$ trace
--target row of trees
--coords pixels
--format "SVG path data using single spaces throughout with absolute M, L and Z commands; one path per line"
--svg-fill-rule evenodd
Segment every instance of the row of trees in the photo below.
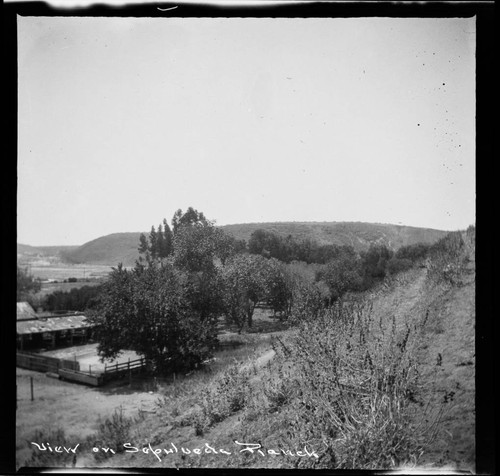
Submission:
M 311 275 L 304 272 L 304 266 L 288 261 L 291 255 L 282 260 L 274 252 L 272 234 L 255 232 L 249 243 L 249 252 L 236 240 L 195 209 L 189 208 L 184 214 L 181 209 L 175 213 L 170 227 L 165 219 L 157 228 L 152 227 L 149 236 L 141 235 L 139 246 L 140 257 L 132 270 L 126 270 L 120 265 L 111 272 L 108 281 L 102 286 L 96 310 L 90 313 L 90 318 L 97 326 L 99 351 L 104 358 L 113 358 L 123 349 L 133 349 L 151 360 L 159 372 L 195 366 L 213 354 L 217 341 L 218 318 L 223 317 L 241 331 L 245 325 L 251 327 L 256 306 L 264 300 L 279 316 L 299 318 L 312 316 L 347 292 L 365 289 L 386 275 L 395 259 L 410 261 L 421 255 L 421 250 L 410 248 L 403 250 L 398 257 L 383 245 L 373 246 L 366 252 L 359 255 L 350 246 L 322 248 L 310 243 L 309 249 L 323 250 L 325 262 Z M 288 239 L 283 242 L 293 245 L 294 240 Z
M 58 290 L 46 296 L 39 304 L 47 311 L 60 311 L 64 310 L 71 311 L 85 311 L 94 308 L 97 304 L 102 285 L 87 285 L 80 288 L 74 288 L 68 291 L 64 291 Z
M 335 245 L 333 244 L 321 245 L 310 239 L 297 240 L 290 235 L 283 237 L 269 231 L 258 229 L 253 232 L 248 243 L 248 251 L 253 254 L 258 254 L 267 257 L 273 257 L 283 262 L 288 263 L 295 261 L 324 264 L 333 259 L 335 259 L 342 254 L 345 249 L 350 247 Z

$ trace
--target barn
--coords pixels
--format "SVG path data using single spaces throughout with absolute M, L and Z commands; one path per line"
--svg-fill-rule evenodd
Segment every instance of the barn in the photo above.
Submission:
M 87 343 L 91 335 L 93 325 L 87 321 L 86 316 L 82 313 L 69 313 L 53 315 L 38 315 L 27 302 L 19 302 L 17 305 L 17 347 L 19 351 L 30 350 L 40 350 L 53 349 L 57 347 L 63 347 Z

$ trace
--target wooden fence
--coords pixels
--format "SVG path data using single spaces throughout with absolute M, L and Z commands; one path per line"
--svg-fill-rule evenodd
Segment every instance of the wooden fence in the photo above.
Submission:
M 117 363 L 113 365 L 105 365 L 104 371 L 102 375 L 104 380 L 108 380 L 123 376 L 131 375 L 131 373 L 136 372 L 146 367 L 147 361 L 143 358 L 138 358 L 140 359 L 130 360 L 130 358 L 127 362 Z
M 95 386 L 101 386 L 104 382 L 103 374 L 91 374 L 84 372 L 76 371 L 68 369 L 61 368 L 58 372 L 60 378 L 71 381 L 85 384 Z
M 16 359 L 16 365 L 22 368 L 39 371 L 57 373 L 61 369 L 68 369 L 76 371 L 80 370 L 79 362 L 75 360 L 67 360 L 23 352 L 17 352 Z
M 79 362 L 75 360 L 67 360 L 27 353 L 17 352 L 16 365 L 19 367 L 35 371 L 48 372 L 59 375 L 60 378 L 67 380 L 94 386 L 99 386 L 108 381 L 117 378 L 129 376 L 146 367 L 146 360 L 141 358 L 111 365 L 105 365 L 104 371 L 92 371 L 89 366 L 89 371 L 81 371 Z
M 99 386 L 109 381 L 114 379 L 128 376 L 130 378 L 132 374 L 143 369 L 146 365 L 146 361 L 143 357 L 138 359 L 126 362 L 118 363 L 109 366 L 105 365 L 104 371 L 92 371 L 90 367 L 88 372 L 61 368 L 58 373 L 61 378 L 68 380 L 95 386 Z

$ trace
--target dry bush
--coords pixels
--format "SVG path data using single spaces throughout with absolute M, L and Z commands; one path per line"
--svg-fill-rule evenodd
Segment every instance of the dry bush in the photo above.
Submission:
M 389 319 L 374 321 L 369 303 L 353 302 L 349 304 L 340 303 L 324 312 L 314 321 L 303 321 L 295 335 L 277 346 L 281 358 L 289 362 L 295 371 L 295 379 L 288 381 L 297 396 L 282 411 L 283 423 L 287 422 L 287 430 L 283 434 L 283 443 L 300 447 L 307 443 L 321 453 L 320 459 L 297 459 L 297 467 L 316 467 L 346 469 L 364 469 L 393 468 L 403 464 L 414 464 L 423 451 L 426 441 L 425 430 L 411 427 L 409 406 L 417 386 L 417 367 L 412 355 L 417 331 L 408 327 L 398 331 L 395 320 Z M 286 382 L 275 382 L 276 387 L 283 393 L 282 387 Z
M 193 415 L 192 422 L 197 435 L 202 435 L 212 426 L 224 420 L 232 414 L 244 408 L 249 392 L 248 377 L 248 373 L 240 369 L 242 363 L 236 362 L 219 374 L 202 393 L 199 403 L 201 409 Z
M 111 418 L 99 419 L 97 432 L 93 436 L 88 438 L 88 442 L 95 446 L 109 448 L 113 449 L 117 453 L 123 452 L 125 449 L 123 445 L 131 440 L 131 430 L 135 422 L 132 418 L 126 417 L 123 413 L 123 407 L 116 408 Z M 112 452 L 96 452 L 94 455 L 95 459 L 100 460 L 113 456 Z
M 475 259 L 475 226 L 470 226 L 466 231 L 462 232 L 458 231 L 449 233 L 437 242 L 431 248 L 429 263 L 429 279 L 434 282 L 443 282 L 453 286 L 460 286 L 463 284 L 462 279 L 468 263 Z

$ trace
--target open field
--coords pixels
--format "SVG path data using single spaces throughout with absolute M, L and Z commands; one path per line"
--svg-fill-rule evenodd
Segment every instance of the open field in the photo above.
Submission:
M 79 279 L 105 278 L 111 270 L 111 267 L 106 265 L 70 265 L 56 264 L 58 265 L 36 266 L 34 265 L 29 267 L 29 270 L 34 277 L 44 280 L 49 279 L 53 279 L 58 281 L 62 281 L 73 277 Z
M 98 279 L 85 281 L 73 282 L 69 283 L 69 282 L 46 283 L 42 283 L 40 291 L 33 296 L 38 298 L 42 298 L 57 291 L 68 292 L 73 289 L 77 289 L 81 288 L 85 286 L 95 286 L 101 284 L 105 278 Z

